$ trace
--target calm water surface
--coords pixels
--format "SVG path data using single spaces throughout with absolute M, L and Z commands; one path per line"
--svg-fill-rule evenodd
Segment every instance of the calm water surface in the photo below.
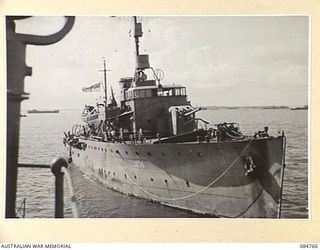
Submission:
M 201 110 L 198 115 L 211 123 L 228 122 L 238 122 L 243 132 L 248 135 L 253 135 L 255 131 L 264 129 L 262 128 L 268 125 L 271 134 L 275 135 L 280 131 L 285 131 L 287 138 L 286 168 L 284 182 L 282 218 L 308 218 L 308 112 L 304 110 L 269 110 L 247 109 L 237 109 L 233 110 Z M 156 218 L 171 217 L 175 218 L 192 217 L 201 217 L 199 215 L 181 210 L 164 206 L 160 204 L 125 195 L 108 189 L 86 176 L 75 167 L 71 165 L 71 170 L 77 198 L 79 205 L 80 216 L 86 218 L 108 218 L 115 217 L 129 218 L 133 217 L 146 218 Z M 80 111 L 62 111 L 58 114 L 27 114 L 27 117 L 21 118 L 21 126 L 19 159 L 20 163 L 49 163 L 56 157 L 68 155 L 62 143 L 63 132 L 71 129 L 72 125 L 80 122 Z M 26 218 L 52 218 L 54 214 L 54 176 L 49 169 L 29 169 L 19 169 L 18 178 L 17 207 L 25 197 L 26 199 Z M 65 194 L 65 217 L 72 217 L 67 188 Z

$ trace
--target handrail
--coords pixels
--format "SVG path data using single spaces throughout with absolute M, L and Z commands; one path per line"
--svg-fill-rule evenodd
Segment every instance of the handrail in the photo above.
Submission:
M 50 165 L 44 164 L 31 164 L 19 163 L 18 166 L 20 168 L 50 168 Z
M 46 169 L 51 168 L 52 173 L 56 176 L 55 187 L 55 218 L 64 218 L 64 188 L 63 186 L 64 182 L 63 177 L 66 176 L 70 199 L 71 199 L 71 203 L 72 213 L 74 218 L 79 218 L 79 213 L 77 205 L 77 201 L 74 190 L 71 175 L 68 169 L 68 165 L 67 161 L 63 158 L 54 159 L 50 165 L 46 164 L 31 164 L 19 163 L 18 166 L 20 168 L 37 168 Z M 18 209 L 17 215 L 21 209 L 23 203 L 24 201 L 24 210 L 25 208 L 25 203 L 26 197 Z M 23 218 L 25 218 L 25 211 L 23 214 Z

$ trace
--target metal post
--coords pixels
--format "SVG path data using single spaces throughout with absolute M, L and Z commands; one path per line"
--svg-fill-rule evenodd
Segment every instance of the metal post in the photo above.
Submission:
M 6 212 L 5 214 L 6 218 L 16 218 L 16 196 L 17 174 L 19 140 L 20 122 L 20 105 L 21 101 L 28 98 L 28 95 L 24 91 L 24 79 L 25 75 L 31 75 L 31 68 L 26 66 L 25 63 L 26 45 L 17 39 L 16 39 L 14 18 L 6 17 L 6 28 L 7 68 L 7 154 L 6 187 Z
M 48 36 L 39 36 L 23 34 L 17 34 L 15 31 L 15 20 L 27 18 L 29 16 L 6 16 L 6 39 L 7 73 L 7 154 L 6 177 L 6 193 L 5 216 L 7 218 L 16 218 L 16 204 L 17 178 L 19 139 L 20 105 L 21 101 L 28 98 L 28 94 L 24 92 L 24 80 L 25 76 L 31 76 L 33 69 L 25 64 L 26 54 L 26 45 L 30 44 L 35 45 L 49 45 L 60 41 L 71 29 L 74 23 L 75 17 L 67 17 L 67 21 L 63 28 L 58 32 Z
M 64 204 L 63 185 L 63 179 L 64 173 L 60 170 L 62 170 L 62 167 L 67 167 L 68 165 L 67 161 L 63 158 L 60 158 L 53 160 L 51 164 L 51 170 L 53 174 L 54 174 L 56 178 L 55 183 L 55 218 L 63 218 L 64 216 Z

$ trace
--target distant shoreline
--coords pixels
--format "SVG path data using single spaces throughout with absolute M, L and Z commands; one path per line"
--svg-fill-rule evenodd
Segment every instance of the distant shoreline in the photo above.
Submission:
M 229 109 L 290 109 L 290 107 L 288 106 L 200 106 L 201 110 L 212 110 Z

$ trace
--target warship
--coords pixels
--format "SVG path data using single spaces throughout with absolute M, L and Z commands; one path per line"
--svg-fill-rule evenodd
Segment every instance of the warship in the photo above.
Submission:
M 308 105 L 304 105 L 303 107 L 299 107 L 291 108 L 291 110 L 308 110 Z
M 31 110 L 29 110 L 26 112 L 30 114 L 34 114 L 49 113 L 58 113 L 61 111 L 59 110 L 40 110 L 35 109 Z
M 63 141 L 69 156 L 69 162 L 107 187 L 125 194 L 160 203 L 166 205 L 210 216 L 230 218 L 280 218 L 285 161 L 286 138 L 284 132 L 275 136 L 270 136 L 266 127 L 250 136 L 243 134 L 237 124 L 228 122 L 213 125 L 196 115 L 200 108 L 193 107 L 187 97 L 186 87 L 180 85 L 163 83 L 163 71 L 152 67 L 149 62 L 149 55 L 139 53 L 140 39 L 143 35 L 142 24 L 134 17 L 133 37 L 135 42 L 136 67 L 133 76 L 119 79 L 120 89 L 120 99 L 118 104 L 111 88 L 111 97 L 107 99 L 106 63 L 104 59 L 104 84 L 98 84 L 104 86 L 104 101 L 95 105 L 86 105 L 81 115 L 82 123 L 74 125 L 70 131 L 66 132 Z M 91 91 L 89 87 L 83 91 Z

